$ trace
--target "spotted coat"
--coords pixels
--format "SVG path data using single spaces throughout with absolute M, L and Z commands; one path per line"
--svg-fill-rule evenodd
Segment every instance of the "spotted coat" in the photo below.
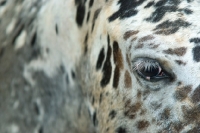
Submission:
M 62 66 L 72 76 L 67 76 L 66 81 L 69 88 L 77 84 L 80 85 L 84 98 L 82 102 L 87 108 L 91 118 L 84 122 L 90 123 L 94 131 L 98 133 L 135 133 L 139 132 L 144 133 L 195 133 L 200 132 L 200 73 L 200 22 L 200 0 L 186 0 L 66 0 L 50 0 L 43 2 L 36 13 L 33 33 L 28 38 L 31 44 L 37 43 L 41 52 L 25 68 L 24 73 L 29 82 L 34 85 L 34 79 L 32 78 L 30 70 L 35 69 L 43 71 L 47 75 L 52 76 L 58 67 Z M 161 79 L 150 80 L 150 77 L 145 78 L 145 69 L 143 76 L 140 69 L 134 69 L 136 62 L 142 60 L 148 60 L 159 63 L 159 67 L 166 76 L 160 75 Z M 82 129 L 81 124 L 76 128 Z M 81 121 L 81 119 L 71 120 L 74 121 Z M 29 6 L 29 1 L 24 3 Z

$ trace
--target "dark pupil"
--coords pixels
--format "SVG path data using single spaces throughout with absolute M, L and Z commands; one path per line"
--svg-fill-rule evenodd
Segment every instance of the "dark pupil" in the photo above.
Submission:
M 153 77 L 158 75 L 159 73 L 159 68 L 157 67 L 153 67 L 149 69 L 144 70 L 146 69 L 144 68 L 140 70 L 141 74 L 142 74 L 147 77 Z

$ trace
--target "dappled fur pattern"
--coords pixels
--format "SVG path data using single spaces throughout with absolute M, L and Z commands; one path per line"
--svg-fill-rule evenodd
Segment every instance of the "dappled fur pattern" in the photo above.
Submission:
M 22 13 L 14 19 L 16 19 L 14 27 L 9 29 L 9 25 L 7 26 L 7 33 L 13 44 L 16 51 L 28 45 L 34 46 L 36 52 L 31 55 L 30 61 L 23 66 L 23 75 L 29 84 L 36 86 L 38 82 L 35 81 L 33 72 L 38 71 L 42 71 L 46 76 L 50 78 L 57 74 L 61 69 L 64 74 L 65 81 L 66 91 L 75 93 L 81 90 L 80 96 L 81 100 L 76 99 L 73 106 L 67 106 L 68 120 L 77 124 L 73 128 L 78 130 L 71 130 L 67 132 L 73 132 L 122 133 L 183 133 L 188 132 L 195 133 L 200 132 L 200 60 L 200 1 L 196 0 L 107 0 L 45 0 L 32 2 L 26 1 L 22 2 Z M 141 75 L 138 62 L 148 60 L 158 63 L 163 72 L 160 76 L 167 75 L 165 78 L 150 80 L 151 77 L 146 77 Z M 81 108 L 76 109 L 81 105 L 88 111 L 84 111 L 77 116 L 76 110 L 81 110 Z M 74 97 L 67 95 L 65 98 L 72 102 Z M 89 112 L 88 118 L 85 118 L 88 112 Z

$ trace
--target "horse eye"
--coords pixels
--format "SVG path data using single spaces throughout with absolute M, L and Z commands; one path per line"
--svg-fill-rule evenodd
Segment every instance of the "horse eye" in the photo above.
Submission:
M 139 73 L 146 77 L 153 77 L 158 75 L 160 70 L 159 69 L 157 66 L 156 68 L 152 68 L 145 70 L 147 69 L 143 68 L 140 70 L 138 70 Z
M 147 59 L 145 60 L 144 60 L 138 63 L 138 64 L 135 70 L 136 70 L 137 74 L 144 79 L 148 81 L 159 81 L 163 79 L 169 78 L 170 77 L 168 73 L 159 65 L 159 63 L 152 59 Z

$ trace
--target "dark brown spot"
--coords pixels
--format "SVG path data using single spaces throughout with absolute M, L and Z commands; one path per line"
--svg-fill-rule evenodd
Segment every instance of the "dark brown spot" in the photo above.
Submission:
M 97 19 L 101 10 L 101 8 L 100 8 L 96 10 L 94 14 L 92 27 L 92 31 L 93 31 L 96 19 Z
M 181 48 L 177 48 L 173 49 L 169 48 L 168 50 L 164 50 L 163 52 L 171 55 L 175 55 L 174 54 L 178 56 L 183 56 L 186 52 L 187 48 L 183 47 L 179 47 Z
M 140 115 L 145 115 L 146 112 L 147 111 L 142 109 L 140 113 Z
M 189 23 L 188 22 L 181 19 L 177 19 L 179 20 L 171 21 L 167 20 L 163 22 L 160 24 L 158 24 L 154 30 L 155 32 L 156 30 L 155 34 L 160 34 L 169 35 L 175 33 L 181 28 L 185 28 L 189 26 L 191 24 Z
M 131 88 L 132 86 L 132 80 L 130 75 L 128 71 L 126 70 L 124 77 L 126 78 L 124 78 L 125 88 Z
M 187 132 L 188 133 L 200 133 L 200 123 L 198 123 L 197 126 L 196 126 L 192 129 Z
M 126 54 L 126 60 L 128 64 L 129 68 L 130 70 L 131 68 L 131 62 L 128 54 Z
M 115 41 L 114 40 L 113 47 L 113 51 L 114 63 L 121 69 L 123 69 L 123 59 L 122 55 L 121 50 L 119 47 L 118 43 Z
M 186 98 L 187 98 L 188 93 L 191 92 L 192 89 L 191 86 L 183 86 L 185 87 L 178 88 L 175 93 L 175 97 L 176 99 L 181 101 L 185 99 Z
M 120 75 L 120 71 L 118 66 L 115 67 L 115 68 L 113 82 L 113 87 L 116 88 L 118 87 Z
M 115 110 L 111 110 L 113 111 L 110 111 L 109 116 L 111 119 L 111 120 L 115 118 L 116 114 L 117 114 Z
M 138 37 L 135 37 L 131 39 L 131 42 L 135 41 L 137 38 Z
M 165 108 L 163 112 L 161 114 L 161 119 L 165 119 L 163 120 L 169 119 L 170 115 L 170 110 L 171 112 L 170 108 Z
M 130 119 L 134 119 L 137 111 L 139 111 L 139 110 L 141 107 L 141 103 L 139 102 L 134 103 L 136 104 L 131 104 L 131 100 L 130 99 L 125 102 L 125 106 L 124 115 L 130 118 Z
M 124 35 L 125 36 L 123 36 L 125 40 L 126 40 L 132 36 L 138 34 L 139 32 L 140 31 L 129 30 L 131 31 L 127 31 Z
M 156 44 L 158 45 L 154 45 L 150 48 L 154 49 L 158 48 L 160 44 Z
M 186 63 L 181 60 L 175 60 L 175 62 L 179 65 L 184 65 L 185 67 Z
M 150 93 L 150 91 L 149 90 L 145 90 L 144 92 L 143 90 L 143 97 L 145 97 L 149 95 Z
M 138 90 L 137 93 L 137 98 L 140 99 L 142 94 L 140 90 Z
M 200 84 L 194 91 L 191 98 L 192 98 L 193 102 L 196 103 L 200 101 Z
M 143 130 L 147 128 L 149 126 L 149 122 L 144 120 L 140 120 L 142 121 L 138 121 L 137 126 L 137 127 L 139 130 Z
M 183 124 L 179 122 L 177 122 L 170 125 L 172 126 L 172 131 L 175 132 L 180 132 L 183 128 Z
M 193 122 L 200 122 L 200 106 L 195 106 L 191 108 L 190 107 L 186 107 L 184 104 L 181 108 L 184 116 L 184 118 L 188 123 Z
M 139 44 L 135 46 L 135 49 L 139 49 L 144 47 L 144 44 L 143 43 L 139 43 Z
M 141 42 L 139 43 L 151 40 L 155 38 L 154 36 L 150 35 L 146 36 L 145 36 L 139 39 L 138 42 Z

